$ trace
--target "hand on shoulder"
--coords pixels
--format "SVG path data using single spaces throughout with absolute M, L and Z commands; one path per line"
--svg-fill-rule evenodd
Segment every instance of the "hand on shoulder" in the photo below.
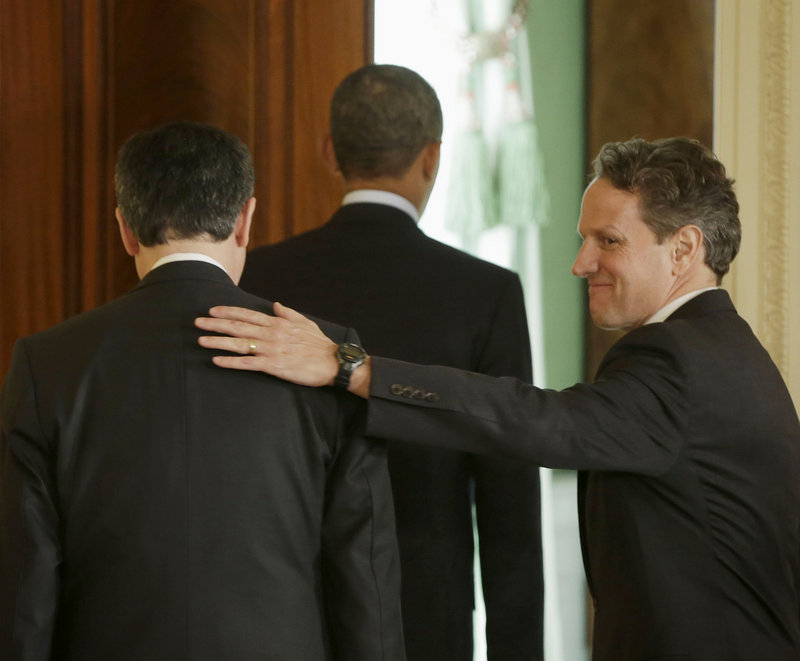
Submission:
M 274 303 L 275 316 L 240 307 L 219 306 L 209 309 L 209 317 L 196 317 L 195 324 L 199 329 L 219 334 L 202 336 L 198 340 L 199 344 L 206 348 L 242 354 L 238 356 L 214 356 L 213 360 L 216 365 L 226 368 L 263 372 L 300 385 L 311 386 L 332 385 L 338 369 L 336 354 L 337 345 L 321 332 L 317 324 L 298 312 L 279 303 Z

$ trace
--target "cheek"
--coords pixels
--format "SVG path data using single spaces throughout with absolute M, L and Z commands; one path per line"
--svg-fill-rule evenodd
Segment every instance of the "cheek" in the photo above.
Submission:
M 660 263 L 651 264 L 649 268 L 642 270 L 639 275 L 637 288 L 638 296 L 644 304 L 648 305 L 656 303 L 660 305 L 672 286 L 671 272 L 666 264 Z
M 628 305 L 634 305 L 638 302 L 651 296 L 652 291 L 658 290 L 661 286 L 661 278 L 658 270 L 653 269 L 653 265 L 639 262 L 632 262 L 618 263 L 608 269 L 614 278 L 614 294 Z

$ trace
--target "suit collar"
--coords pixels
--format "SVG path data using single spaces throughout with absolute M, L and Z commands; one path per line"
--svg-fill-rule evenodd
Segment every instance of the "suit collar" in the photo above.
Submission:
M 235 284 L 227 273 L 219 267 L 207 262 L 191 260 L 171 262 L 161 265 L 147 273 L 140 281 L 135 289 L 138 289 L 156 284 L 178 280 L 195 279 L 208 280 L 227 285 L 235 286 Z
M 417 234 L 423 234 L 418 226 L 410 216 L 398 208 L 377 203 L 360 202 L 345 205 L 339 208 L 334 214 L 328 224 L 333 225 L 358 225 L 360 230 L 374 228 L 384 232 L 390 229 L 400 232 L 407 232 Z
M 179 261 L 197 261 L 209 263 L 215 265 L 223 270 L 228 271 L 221 263 L 209 255 L 203 253 L 189 252 L 172 252 L 160 258 L 152 265 L 151 270 L 168 263 Z
M 666 321 L 696 317 L 707 314 L 726 311 L 730 311 L 735 312 L 735 307 L 727 291 L 722 289 L 715 289 L 703 293 L 693 298 L 673 312 Z
M 660 322 L 665 320 L 676 310 L 683 306 L 690 300 L 709 290 L 717 288 L 715 287 L 708 287 L 706 288 L 698 289 L 682 295 L 676 298 L 665 305 L 648 319 L 644 325 Z
M 344 197 L 342 202 L 342 206 L 357 203 L 371 203 L 389 206 L 399 209 L 407 214 L 418 224 L 420 217 L 419 212 L 412 202 L 406 198 L 398 194 L 386 190 L 372 189 L 359 189 L 348 192 Z

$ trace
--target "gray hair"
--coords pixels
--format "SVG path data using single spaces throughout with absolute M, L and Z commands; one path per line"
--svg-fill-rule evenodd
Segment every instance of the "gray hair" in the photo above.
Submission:
M 194 122 L 178 121 L 135 134 L 126 141 L 119 152 L 115 172 L 115 190 L 118 206 L 135 237 L 144 246 L 163 244 L 171 240 L 207 237 L 214 241 L 222 241 L 230 236 L 244 204 L 254 193 L 254 171 L 251 157 L 245 144 L 236 136 L 215 127 Z
M 616 188 L 635 193 L 639 196 L 642 218 L 661 242 L 687 224 L 696 225 L 702 232 L 706 254 L 705 263 L 716 273 L 718 284 L 729 270 L 732 261 L 738 253 L 741 240 L 741 227 L 738 215 L 739 206 L 733 188 L 734 180 L 727 177 L 724 165 L 697 140 L 681 137 L 652 141 L 636 138 L 627 141 L 608 143 L 603 146 L 594 161 L 594 176 L 608 179 Z

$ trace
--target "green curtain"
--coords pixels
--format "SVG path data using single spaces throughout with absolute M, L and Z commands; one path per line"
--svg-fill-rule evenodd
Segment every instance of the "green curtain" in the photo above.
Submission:
M 465 72 L 461 84 L 461 123 L 454 138 L 453 157 L 445 207 L 445 224 L 448 229 L 458 234 L 466 244 L 473 244 L 481 232 L 498 224 L 509 226 L 521 231 L 532 226 L 546 224 L 549 214 L 549 200 L 544 181 L 542 160 L 536 123 L 532 106 L 530 81 L 524 79 L 519 62 L 527 57 L 527 43 L 524 32 L 527 4 L 524 0 L 509 1 L 508 18 L 501 30 L 483 30 L 482 8 L 479 0 L 461 0 L 469 18 L 470 33 L 462 39 Z M 485 94 L 502 98 L 503 114 L 500 127 L 486 127 L 481 113 Z M 502 89 L 487 90 L 483 76 L 486 60 L 503 58 L 506 80 L 496 82 Z M 496 144 L 490 145 L 487 137 L 497 135 Z M 495 163 L 491 163 L 491 151 L 496 153 Z

